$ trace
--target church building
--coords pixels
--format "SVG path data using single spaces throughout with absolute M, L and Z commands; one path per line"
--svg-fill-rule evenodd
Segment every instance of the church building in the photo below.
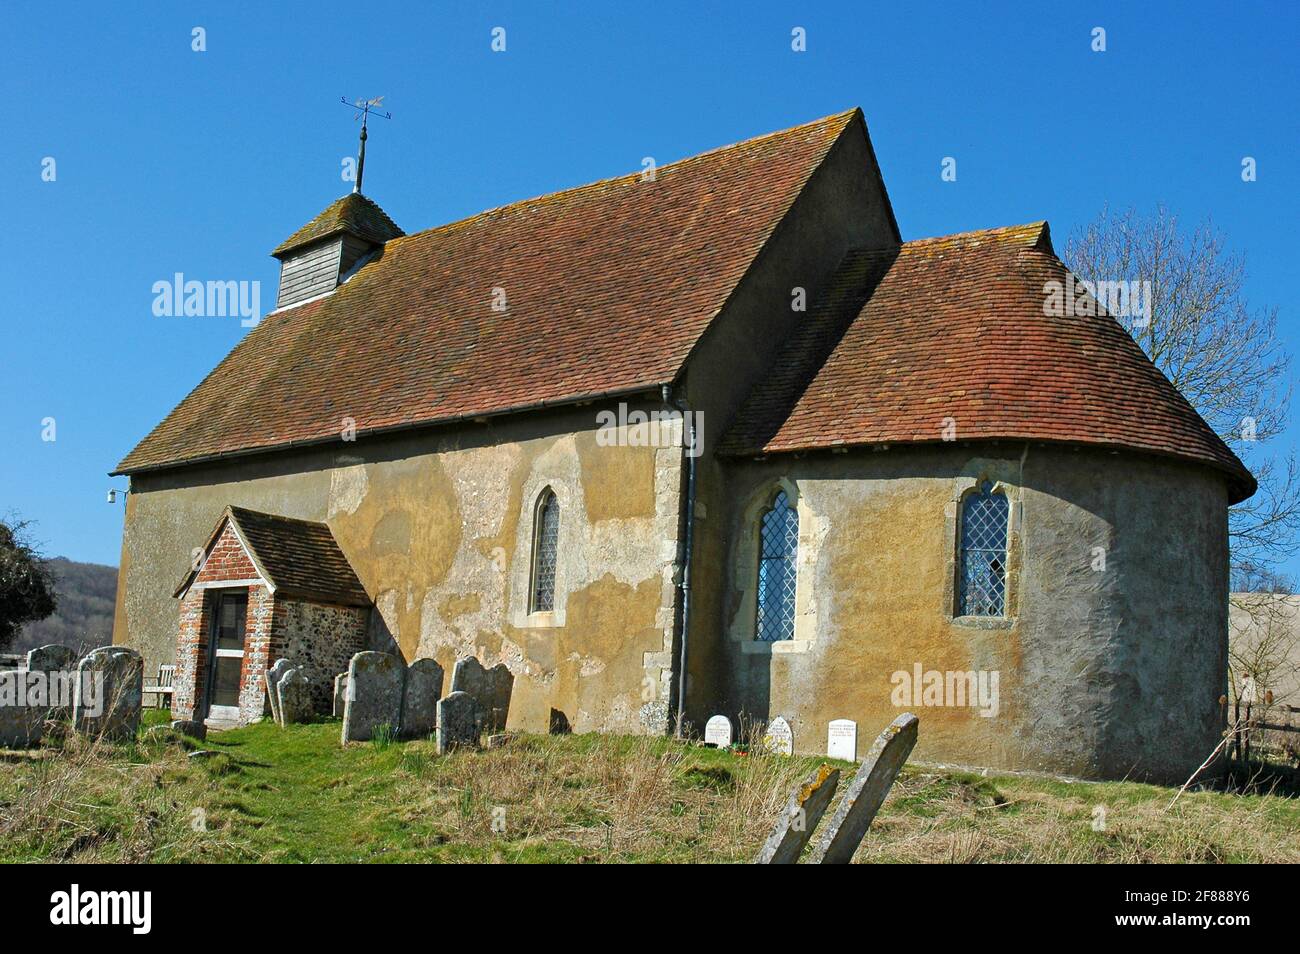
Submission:
M 1072 276 L 1057 257 L 1046 221 L 904 241 L 859 109 L 661 166 L 489 210 L 461 221 L 409 233 L 358 187 L 281 242 L 277 305 L 114 469 L 130 478 L 113 640 L 142 651 L 148 671 L 176 662 L 176 716 L 242 724 L 264 716 L 266 668 L 285 657 L 308 673 L 325 712 L 336 673 L 362 648 L 437 659 L 446 670 L 468 655 L 514 673 L 507 727 L 524 731 L 698 734 L 713 714 L 758 725 L 783 716 L 799 752 L 825 753 L 829 721 L 852 718 L 867 741 L 905 709 L 921 718 L 916 759 L 963 765 L 1182 782 L 1218 743 L 1227 663 L 1229 506 L 1255 492 L 1253 476 L 1103 307 L 1058 307 Z

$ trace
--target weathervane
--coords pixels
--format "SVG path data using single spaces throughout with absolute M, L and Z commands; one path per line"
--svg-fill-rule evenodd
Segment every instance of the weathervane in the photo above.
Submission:
M 368 137 L 367 126 L 369 115 L 373 114 L 380 118 L 391 119 L 391 113 L 378 111 L 384 97 L 380 96 L 366 100 L 358 99 L 354 102 L 349 102 L 345 96 L 340 99 L 343 104 L 357 111 L 354 115 L 354 120 L 360 117 L 361 123 L 359 153 L 355 182 L 353 192 L 360 193 L 364 171 L 365 145 Z

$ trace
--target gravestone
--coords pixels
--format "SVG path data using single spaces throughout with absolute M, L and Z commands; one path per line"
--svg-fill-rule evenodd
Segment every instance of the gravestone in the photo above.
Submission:
M 0 747 L 11 748 L 27 748 L 39 743 L 43 730 L 44 708 L 27 704 L 28 672 L 24 669 L 0 669 Z
M 43 720 L 64 720 L 70 718 L 72 706 L 77 665 L 77 652 L 71 648 L 60 644 L 47 644 L 31 650 L 27 653 L 27 671 L 43 673 L 47 682 L 47 710 L 43 715 Z
M 333 685 L 332 717 L 342 718 L 344 714 L 348 677 L 346 672 L 336 675 Z
M 823 764 L 818 771 L 793 793 L 774 828 L 755 859 L 757 864 L 795 864 L 833 797 L 840 775 L 839 770 Z
M 840 864 L 849 863 L 917 740 L 919 721 L 912 713 L 904 713 L 894 720 L 877 738 L 859 768 L 835 813 L 814 849 L 809 863 Z
M 281 722 L 282 726 L 310 722 L 314 714 L 312 684 L 305 671 L 300 668 L 291 668 L 285 672 L 278 682 L 277 689 Z
M 438 754 L 445 754 L 458 747 L 476 746 L 480 737 L 478 717 L 478 706 L 473 697 L 462 691 L 454 691 L 437 703 L 436 745 Z
M 0 670 L 0 747 L 28 748 L 39 743 L 50 720 L 65 720 L 70 715 L 75 687 L 77 654 L 72 649 L 58 644 L 50 644 L 33 649 L 26 654 L 26 667 Z
M 292 663 L 286 658 L 280 658 L 268 669 L 265 675 L 265 681 L 274 722 L 278 725 L 284 725 L 281 716 L 278 685 L 284 674 L 292 667 Z
M 410 738 L 425 738 L 434 731 L 437 719 L 437 705 L 442 693 L 444 670 L 438 662 L 431 658 L 423 658 L 415 661 L 407 668 L 402 702 L 401 721 L 401 735 Z
M 464 691 L 475 700 L 480 730 L 494 733 L 504 731 L 513 687 L 514 676 L 503 662 L 487 670 L 476 657 L 467 657 L 457 661 L 453 670 L 451 692 Z
M 354 654 L 349 666 L 342 732 L 342 742 L 370 740 L 380 725 L 387 725 L 396 734 L 400 725 L 403 689 L 406 668 L 397 656 L 371 651 Z
M 792 730 L 788 722 L 784 717 L 778 716 L 770 722 L 765 732 L 763 741 L 768 750 L 775 754 L 788 755 L 793 754 L 793 735 Z
M 853 720 L 843 719 L 829 721 L 828 728 L 827 755 L 832 758 L 850 761 L 856 761 L 857 736 L 857 724 Z
M 143 685 L 143 662 L 139 653 L 131 649 L 113 646 L 96 648 L 79 662 L 74 699 L 73 720 L 78 732 L 115 741 L 131 740 L 135 737 L 140 721 Z
M 719 748 L 728 748 L 732 743 L 733 726 L 730 719 L 724 715 L 716 715 L 707 720 L 704 737 L 705 744 L 715 746 Z

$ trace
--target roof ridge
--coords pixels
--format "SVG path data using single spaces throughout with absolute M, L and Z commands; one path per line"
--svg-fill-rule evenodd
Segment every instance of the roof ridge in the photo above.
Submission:
M 394 246 L 416 239 L 466 226 L 493 215 L 513 211 L 521 211 L 529 206 L 561 199 L 573 194 L 638 178 L 643 174 L 640 170 L 603 178 L 488 208 L 456 220 L 399 236 L 387 243 Z M 862 112 L 860 106 L 841 112 L 832 114 L 787 128 L 766 133 L 690 155 L 656 167 L 657 174 L 731 150 L 754 146 L 772 139 L 822 125 L 833 127 L 838 120 L 843 124 L 836 134 L 843 131 L 855 116 Z
M 227 505 L 227 510 L 233 516 L 240 512 L 257 517 L 263 517 L 278 521 L 298 523 L 310 526 L 321 527 L 329 530 L 330 528 L 327 522 L 310 520 L 272 513 L 234 505 Z
M 1048 221 L 1043 219 L 1015 225 L 1000 226 L 909 240 L 903 243 L 903 249 L 953 241 L 967 240 L 985 237 L 995 238 L 1016 233 L 1022 233 L 1032 230 L 1039 236 L 1048 228 Z

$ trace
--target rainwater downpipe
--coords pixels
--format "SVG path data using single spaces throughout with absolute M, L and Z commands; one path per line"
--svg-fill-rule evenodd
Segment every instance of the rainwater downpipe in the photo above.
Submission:
M 678 684 L 678 697 L 674 733 L 678 739 L 683 736 L 684 709 L 687 675 L 686 663 L 690 615 L 690 580 L 693 544 L 695 495 L 696 491 L 696 439 L 693 415 L 686 404 L 673 398 L 671 385 L 662 385 L 662 397 L 665 404 L 681 413 L 683 421 L 683 450 L 687 471 L 685 533 L 680 566 L 680 588 L 682 595 L 682 609 L 679 635 Z

